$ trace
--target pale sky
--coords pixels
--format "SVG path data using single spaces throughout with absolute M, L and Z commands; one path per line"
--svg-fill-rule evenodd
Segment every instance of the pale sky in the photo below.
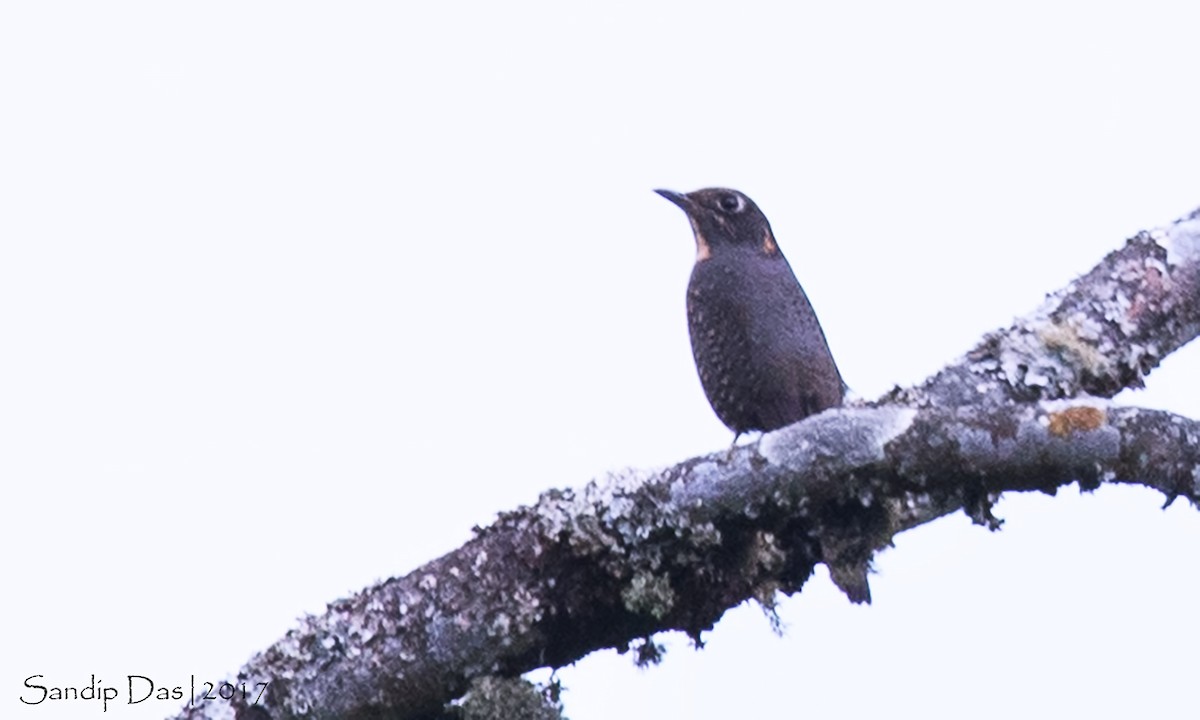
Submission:
M 694 247 L 684 214 L 651 190 L 735 186 L 758 202 L 815 306 L 846 381 L 861 398 L 917 382 L 1084 271 L 1131 235 L 1200 207 L 1196 34 L 1200 11 L 1178 12 L 1185 4 L 1005 3 L 987 12 L 958 3 L 608 3 L 589 11 L 558 3 L 70 3 L 0 6 L 0 366 L 0 472 L 8 492 L 0 536 L 7 587 L 0 666 L 0 716 L 23 718 L 163 718 L 179 702 L 20 704 L 25 677 L 41 673 L 47 685 L 123 685 L 131 673 L 171 686 L 222 678 L 326 603 L 449 552 L 499 512 L 614 470 L 662 466 L 727 446 L 731 436 L 708 408 L 693 367 L 682 303 Z M 902 535 L 878 560 L 871 607 L 851 607 L 821 572 L 779 610 L 789 629 L 779 639 L 756 606 L 728 612 L 699 653 L 674 636 L 661 666 L 638 671 L 628 656 L 600 652 L 560 672 L 571 720 L 760 717 L 1181 717 L 1196 710 L 1200 512 L 1147 490 L 1106 488 L 1092 495 L 1011 496 L 998 507 L 1006 528 L 991 534 L 958 515 Z M 1200 417 L 1199 349 L 1177 352 L 1122 402 Z

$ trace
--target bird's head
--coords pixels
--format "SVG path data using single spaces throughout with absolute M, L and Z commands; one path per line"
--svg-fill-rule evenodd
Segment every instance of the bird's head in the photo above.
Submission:
M 684 194 L 669 190 L 659 189 L 655 191 L 680 207 L 687 215 L 694 231 L 697 249 L 697 261 L 703 261 L 729 248 L 741 248 L 755 250 L 769 256 L 779 255 L 779 250 L 767 219 L 751 199 L 739 191 L 723 188 L 707 188 Z

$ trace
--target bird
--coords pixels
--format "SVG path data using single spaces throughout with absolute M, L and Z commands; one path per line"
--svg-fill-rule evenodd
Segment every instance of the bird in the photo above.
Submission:
M 691 346 L 700 381 L 709 402 L 720 421 L 734 432 L 734 446 L 741 435 L 751 431 L 769 432 L 842 404 L 846 389 L 816 314 L 776 240 L 766 216 L 746 194 L 727 188 L 707 188 L 685 193 L 661 189 L 654 191 L 682 209 L 689 219 L 695 238 L 696 256 L 687 289 L 686 306 Z

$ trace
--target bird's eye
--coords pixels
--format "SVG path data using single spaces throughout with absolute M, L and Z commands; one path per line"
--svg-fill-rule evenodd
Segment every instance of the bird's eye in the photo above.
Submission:
M 720 197 L 718 203 L 721 209 L 727 212 L 732 213 L 740 212 L 744 207 L 744 201 L 740 196 L 732 194 L 728 194 Z

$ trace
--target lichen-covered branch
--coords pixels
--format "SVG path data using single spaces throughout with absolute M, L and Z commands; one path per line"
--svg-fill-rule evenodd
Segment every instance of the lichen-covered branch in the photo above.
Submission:
M 664 630 L 682 630 L 697 638 L 728 609 L 752 597 L 769 606 L 778 592 L 796 592 L 821 562 L 853 601 L 866 601 L 869 560 L 899 532 L 963 508 L 977 522 L 996 527 L 991 505 L 1003 491 L 1052 491 L 1073 481 L 1088 489 L 1105 482 L 1139 483 L 1200 506 L 1200 423 L 1170 414 L 1115 406 L 1083 394 L 1107 395 L 1140 382 L 1161 358 L 1200 332 L 1200 211 L 1166 229 L 1141 234 L 1011 329 L 991 335 L 976 349 L 917 389 L 897 390 L 877 404 L 833 410 L 770 434 L 755 443 L 653 472 L 619 474 L 576 490 L 549 491 L 534 505 L 503 514 L 464 546 L 401 578 L 392 579 L 330 604 L 325 614 L 309 618 L 243 667 L 235 684 L 270 683 L 263 697 L 200 703 L 185 709 L 179 718 L 416 718 L 437 716 L 445 703 L 466 691 L 472 678 L 566 664 L 600 648 L 621 647 Z
M 1142 387 L 1143 379 L 1162 359 L 1200 334 L 1200 208 L 1169 226 L 1139 233 L 1084 275 L 1048 297 L 1035 312 L 1014 322 L 1010 328 L 987 334 L 976 347 L 917 388 L 895 391 L 882 401 L 911 405 L 966 405 L 993 402 L 1072 398 L 1084 394 L 1109 398 L 1125 388 Z

